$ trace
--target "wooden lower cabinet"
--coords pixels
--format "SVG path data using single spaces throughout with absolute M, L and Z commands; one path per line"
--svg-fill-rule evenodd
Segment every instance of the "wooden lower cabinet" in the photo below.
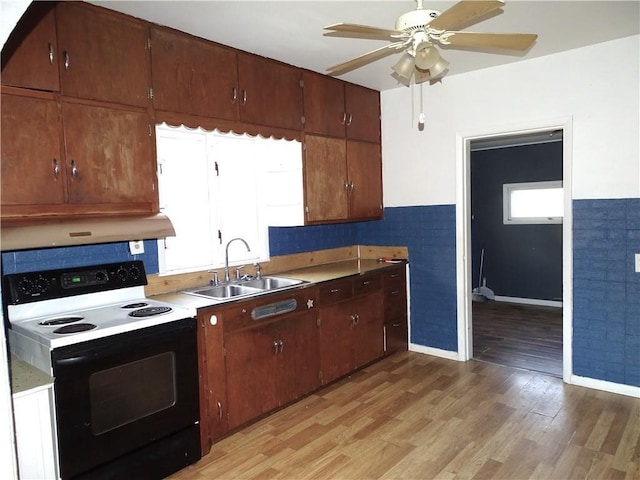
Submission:
M 322 375 L 322 383 L 327 384 L 368 363 L 383 355 L 383 305 L 381 292 L 376 292 L 365 296 L 359 297 L 320 309 L 320 348 Z
M 203 455 L 208 453 L 213 442 L 246 424 L 372 362 L 384 355 L 384 328 L 387 292 L 386 287 L 395 288 L 399 278 L 404 283 L 404 266 L 388 278 L 378 271 L 342 278 L 303 288 L 202 309 L 198 311 L 201 400 L 201 438 Z M 406 321 L 406 295 L 403 299 Z M 291 307 L 279 310 L 284 304 Z
M 319 386 L 319 369 L 317 311 L 309 311 L 304 313 L 289 316 L 284 320 L 262 326 L 232 332 L 225 336 L 226 366 L 227 373 L 228 423 L 229 429 L 233 429 L 261 415 L 290 402 Z
M 387 269 L 383 273 L 384 295 L 384 316 L 385 354 L 390 354 L 402 350 L 407 350 L 408 346 L 407 292 L 406 275 L 406 267 L 403 265 Z

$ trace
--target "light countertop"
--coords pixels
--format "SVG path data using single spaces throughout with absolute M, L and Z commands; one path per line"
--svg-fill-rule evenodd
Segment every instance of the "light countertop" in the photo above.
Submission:
M 355 259 L 335 262 L 280 272 L 268 276 L 275 276 L 302 280 L 308 283 L 302 285 L 302 287 L 342 278 L 366 273 L 406 263 L 405 261 L 395 261 L 392 263 L 381 262 L 371 259 Z M 186 294 L 181 292 L 161 294 L 153 297 L 155 299 L 180 306 L 198 309 L 230 302 L 235 300 L 218 300 Z M 247 297 L 245 297 L 236 299 L 243 300 Z

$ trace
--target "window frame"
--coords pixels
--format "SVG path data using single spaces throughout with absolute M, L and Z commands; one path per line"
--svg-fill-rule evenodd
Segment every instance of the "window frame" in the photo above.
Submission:
M 503 225 L 510 225 L 550 224 L 562 224 L 564 216 L 549 216 L 521 217 L 513 217 L 512 214 L 511 194 L 515 191 L 553 189 L 563 189 L 563 184 L 562 180 L 555 180 L 551 181 L 528 182 L 510 183 L 503 184 Z M 564 211 L 564 204 L 562 204 L 563 209 Z

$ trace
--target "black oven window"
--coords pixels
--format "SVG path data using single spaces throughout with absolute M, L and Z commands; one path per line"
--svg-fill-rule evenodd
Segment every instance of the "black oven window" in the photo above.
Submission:
M 173 352 L 167 352 L 162 354 L 146 358 L 92 374 L 89 379 L 92 431 L 94 435 L 99 435 L 173 406 L 176 400 L 175 356 Z

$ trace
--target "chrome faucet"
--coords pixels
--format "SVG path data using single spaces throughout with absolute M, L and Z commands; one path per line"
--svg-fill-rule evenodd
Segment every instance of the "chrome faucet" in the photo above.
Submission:
M 225 266 L 224 270 L 225 278 L 225 282 L 229 282 L 230 280 L 229 265 L 229 245 L 233 242 L 237 240 L 243 242 L 246 247 L 248 252 L 250 252 L 251 251 L 249 246 L 247 242 L 243 239 L 239 237 L 238 237 L 231 239 L 227 244 L 225 248 Z

